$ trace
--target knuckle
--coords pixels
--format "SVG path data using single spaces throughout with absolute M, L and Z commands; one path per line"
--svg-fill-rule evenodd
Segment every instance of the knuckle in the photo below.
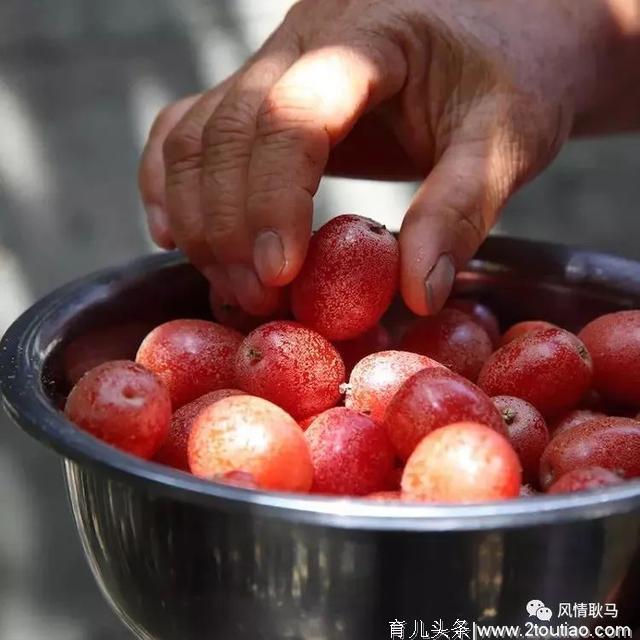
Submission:
M 185 126 L 183 127 L 177 127 L 168 135 L 163 144 L 163 154 L 168 172 L 174 172 L 181 173 L 183 169 L 190 168 L 200 163 L 201 151 L 202 147 L 200 135 L 191 127 Z
M 215 146 L 230 141 L 247 141 L 250 137 L 253 126 L 253 118 L 250 113 L 248 108 L 241 99 L 230 103 L 222 103 L 205 125 L 203 133 L 203 141 L 205 146 Z
M 317 93 L 305 87 L 283 85 L 276 86 L 260 106 L 257 117 L 257 129 L 258 135 L 267 136 L 307 127 L 315 122 L 317 117 L 315 112 L 318 102 Z

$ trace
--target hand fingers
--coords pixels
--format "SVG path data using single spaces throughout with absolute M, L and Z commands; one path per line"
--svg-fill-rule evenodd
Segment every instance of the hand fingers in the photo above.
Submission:
M 331 147 L 347 135 L 366 108 L 374 106 L 399 90 L 404 79 L 402 73 L 394 74 L 381 61 L 354 47 L 330 46 L 307 53 L 294 64 L 271 89 L 260 107 L 249 167 L 246 206 L 246 218 L 253 247 L 253 264 L 262 282 L 268 285 L 286 285 L 296 276 L 303 263 L 311 230 L 313 207 L 312 199 L 325 168 Z
M 498 217 L 500 210 L 515 187 L 516 175 L 504 160 L 509 154 L 509 149 L 499 144 L 472 143 L 450 146 L 418 190 L 404 220 L 400 234 L 402 269 L 401 288 L 405 303 L 417 314 L 424 315 L 438 312 L 447 299 L 455 278 L 456 270 L 464 266 L 473 255 Z
M 257 277 L 251 265 L 251 248 L 245 220 L 247 170 L 254 138 L 258 110 L 265 96 L 273 85 L 297 57 L 298 50 L 287 44 L 268 51 L 242 74 L 208 121 L 203 132 L 202 202 L 205 231 L 211 252 L 224 265 L 239 303 L 247 312 L 266 315 L 277 302 L 277 292 L 265 288 Z
M 165 205 L 171 234 L 176 244 L 196 267 L 202 271 L 216 289 L 222 299 L 230 304 L 235 302 L 232 288 L 224 269 L 218 266 L 205 237 L 205 231 L 201 200 L 200 183 L 201 175 L 202 133 L 205 124 L 222 100 L 235 78 L 233 76 L 214 89 L 203 94 L 188 110 L 165 138 L 163 145 L 163 151 L 165 172 Z
M 174 246 L 165 205 L 165 174 L 162 147 L 167 136 L 174 127 L 197 100 L 201 97 L 197 95 L 187 97 L 164 108 L 157 116 L 150 130 L 146 144 L 141 157 L 138 174 L 138 183 L 141 196 L 147 215 L 147 221 L 152 239 L 158 246 L 168 249 Z

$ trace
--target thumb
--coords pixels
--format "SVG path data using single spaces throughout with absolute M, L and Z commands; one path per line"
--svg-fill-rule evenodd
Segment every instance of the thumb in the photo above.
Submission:
M 418 315 L 432 314 L 440 310 L 449 295 L 457 271 L 473 256 L 495 222 L 503 205 L 516 187 L 516 173 L 508 161 L 510 153 L 502 153 L 498 147 L 484 142 L 475 142 L 467 144 L 461 142 L 447 149 L 416 193 L 403 222 L 400 235 L 402 268 L 401 275 L 401 291 L 407 306 Z

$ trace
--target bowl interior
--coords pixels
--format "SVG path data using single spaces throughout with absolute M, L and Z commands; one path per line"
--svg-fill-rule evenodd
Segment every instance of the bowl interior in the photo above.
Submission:
M 23 428 L 62 452 L 65 456 L 101 466 L 168 489 L 267 506 L 282 506 L 310 514 L 320 511 L 334 515 L 394 515 L 384 505 L 326 499 L 273 496 L 213 485 L 152 463 L 136 460 L 111 448 L 78 431 L 58 412 L 72 384 L 89 368 L 109 359 L 133 358 L 140 341 L 152 327 L 171 318 L 190 317 L 210 318 L 205 280 L 176 253 L 148 256 L 128 265 L 84 278 L 51 294 L 25 313 L 4 336 L 0 358 L 0 375 L 5 403 L 12 416 Z M 596 316 L 613 310 L 640 307 L 640 264 L 619 258 L 546 244 L 497 237 L 491 238 L 456 281 L 456 295 L 480 299 L 496 312 L 504 329 L 520 319 L 545 319 L 575 331 Z M 563 508 L 603 507 L 603 503 L 624 503 L 626 509 L 639 506 L 640 491 L 636 482 L 622 488 L 612 487 L 597 498 L 578 496 L 536 499 L 536 511 L 544 501 L 551 513 Z M 507 505 L 447 508 L 446 518 L 468 514 L 513 517 L 532 511 L 529 501 L 512 501 Z M 385 318 L 392 330 L 407 320 L 407 311 L 398 299 Z M 405 515 L 413 508 L 418 517 L 439 507 L 398 506 Z

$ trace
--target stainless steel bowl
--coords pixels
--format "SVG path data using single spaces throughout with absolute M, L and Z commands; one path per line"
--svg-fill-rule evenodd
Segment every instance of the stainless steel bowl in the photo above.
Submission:
M 6 410 L 21 428 L 61 454 L 73 512 L 87 558 L 101 588 L 123 621 L 141 638 L 196 640 L 224 638 L 243 639 L 353 640 L 395 637 L 390 622 L 404 622 L 406 639 L 421 620 L 426 630 L 439 620 L 450 630 L 455 620 L 480 623 L 522 624 L 531 619 L 524 606 L 532 599 L 540 599 L 554 611 L 554 623 L 573 621 L 556 617 L 560 603 L 616 603 L 619 616 L 604 623 L 640 626 L 640 483 L 631 482 L 594 493 L 524 499 L 477 506 L 388 505 L 372 502 L 256 492 L 214 484 L 119 452 L 76 429 L 57 409 L 79 369 L 104 357 L 131 357 L 136 343 L 150 325 L 173 317 L 206 316 L 204 282 L 177 254 L 156 255 L 76 281 L 41 300 L 14 323 L 0 345 L 0 378 Z M 456 284 L 461 293 L 480 297 L 498 311 L 504 323 L 541 316 L 574 329 L 603 311 L 640 306 L 640 264 L 615 257 L 546 244 L 497 237 L 490 239 Z M 594 626 L 603 620 L 585 619 L 572 622 Z

